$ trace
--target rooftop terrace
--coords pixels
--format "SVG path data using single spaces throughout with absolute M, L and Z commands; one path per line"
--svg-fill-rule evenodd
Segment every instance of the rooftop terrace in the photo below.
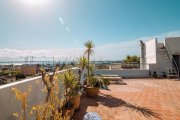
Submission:
M 124 79 L 124 84 L 120 85 L 114 84 L 110 85 L 109 88 L 111 90 L 100 90 L 98 97 L 94 98 L 88 98 L 84 94 L 81 99 L 81 106 L 80 111 L 75 113 L 74 118 L 74 120 L 82 120 L 86 112 L 97 112 L 103 119 L 104 120 L 160 120 L 158 119 L 165 120 L 180 120 L 180 81 L 163 79 Z

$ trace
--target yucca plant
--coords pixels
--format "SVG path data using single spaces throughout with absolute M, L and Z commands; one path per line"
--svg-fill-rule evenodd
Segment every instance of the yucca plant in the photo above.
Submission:
M 89 74 L 90 76 L 94 76 L 94 71 L 95 65 L 91 63 L 90 65 L 89 63 Z
M 72 96 L 77 94 L 78 92 L 78 87 L 80 87 L 80 85 L 79 81 L 77 77 L 74 73 L 75 72 L 70 71 L 72 70 L 67 70 L 64 74 L 60 75 L 59 76 L 60 79 L 64 82 L 65 88 L 65 96 L 67 103 Z
M 90 74 L 90 68 L 89 70 L 90 62 L 90 55 L 92 55 L 94 51 L 93 49 L 95 46 L 93 42 L 89 40 L 90 41 L 85 42 L 84 45 L 86 48 L 85 52 L 84 53 L 86 56 L 87 54 L 88 64 L 88 77 Z
M 68 69 L 65 73 L 59 76 L 62 81 L 64 82 L 65 92 L 64 97 L 65 95 L 65 104 L 63 109 L 66 111 L 71 111 L 67 114 L 70 114 L 71 118 L 73 116 L 74 112 L 75 109 L 79 108 L 80 102 L 80 97 L 81 95 L 79 93 L 81 89 L 80 83 L 78 79 L 78 78 L 73 71 L 69 70 Z
M 77 64 L 80 70 L 79 71 L 79 82 L 81 80 L 81 76 L 84 69 L 88 67 L 88 59 L 84 56 L 80 56 L 79 60 L 78 58 L 77 60 Z

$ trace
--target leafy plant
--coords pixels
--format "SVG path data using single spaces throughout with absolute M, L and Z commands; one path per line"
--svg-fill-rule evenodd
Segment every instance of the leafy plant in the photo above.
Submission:
M 135 55 L 133 56 L 127 55 L 125 60 L 122 60 L 126 63 L 133 62 L 140 63 L 140 57 L 139 57 Z
M 84 45 L 86 48 L 85 52 L 83 53 L 87 55 L 88 63 L 88 77 L 90 74 L 90 68 L 89 70 L 90 62 L 90 55 L 94 52 L 93 49 L 95 46 L 93 42 L 89 40 L 90 41 L 85 42 Z
M 12 114 L 17 117 L 21 120 L 28 120 L 30 114 L 31 116 L 34 115 L 35 115 L 36 120 L 68 120 L 71 118 L 67 115 L 63 115 L 62 112 L 62 107 L 64 104 L 64 100 L 59 98 L 59 91 L 58 76 L 57 71 L 58 73 L 59 67 L 56 67 L 56 68 L 52 76 L 51 76 L 43 70 L 41 70 L 42 74 L 42 79 L 45 86 L 45 90 L 47 94 L 46 98 L 44 103 L 39 105 L 35 105 L 30 109 L 26 109 L 28 108 L 27 101 L 27 97 L 29 93 L 30 92 L 22 92 L 19 90 L 15 88 L 11 89 L 15 92 L 15 95 L 16 99 L 21 101 L 22 105 L 22 111 L 20 115 L 17 113 Z M 28 116 L 26 115 L 26 111 L 28 111 Z
M 92 76 L 94 75 L 94 71 L 95 65 L 93 64 L 89 64 L 89 75 Z
M 77 95 L 80 89 L 80 85 L 79 81 L 77 77 L 74 73 L 75 72 L 70 71 L 72 70 L 67 70 L 65 73 L 59 76 L 61 80 L 62 79 L 63 80 L 65 87 L 65 92 L 66 102 L 68 102 L 73 95 Z
M 88 64 L 88 61 L 86 57 L 84 56 L 79 56 L 81 57 L 77 60 L 78 64 L 77 62 L 79 69 L 80 67 L 79 74 L 79 80 L 81 80 L 82 71 L 86 68 L 87 68 Z
M 17 75 L 16 73 L 16 80 L 24 78 L 26 78 L 26 75 L 22 73 L 18 73 Z
M 108 86 L 110 83 L 108 79 L 105 79 L 97 77 L 90 76 L 87 78 L 89 82 L 89 86 L 96 87 Z

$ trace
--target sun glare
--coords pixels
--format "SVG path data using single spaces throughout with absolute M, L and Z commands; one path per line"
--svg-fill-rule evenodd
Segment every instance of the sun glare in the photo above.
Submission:
M 21 2 L 27 5 L 32 6 L 38 6 L 36 5 L 40 6 L 38 5 L 43 5 L 47 3 L 48 0 L 20 0 Z

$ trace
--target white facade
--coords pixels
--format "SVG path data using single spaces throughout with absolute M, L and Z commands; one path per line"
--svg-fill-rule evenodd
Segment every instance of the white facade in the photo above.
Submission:
M 165 38 L 165 44 L 163 43 L 158 43 L 158 40 L 156 38 L 148 41 L 144 43 L 141 40 L 141 67 L 139 68 L 144 69 L 145 69 L 149 70 L 151 74 L 157 73 L 156 74 L 159 76 L 167 72 L 167 68 L 171 68 L 173 63 L 171 56 L 177 55 L 176 58 L 177 58 L 176 62 L 179 66 L 180 62 L 180 57 L 178 57 L 180 54 L 180 37 L 174 37 L 170 38 Z M 168 60 L 169 58 L 169 62 Z
M 165 46 L 169 46 L 168 47 L 172 53 L 172 54 L 179 55 L 180 55 L 180 37 L 173 37 L 169 38 L 165 38 Z

